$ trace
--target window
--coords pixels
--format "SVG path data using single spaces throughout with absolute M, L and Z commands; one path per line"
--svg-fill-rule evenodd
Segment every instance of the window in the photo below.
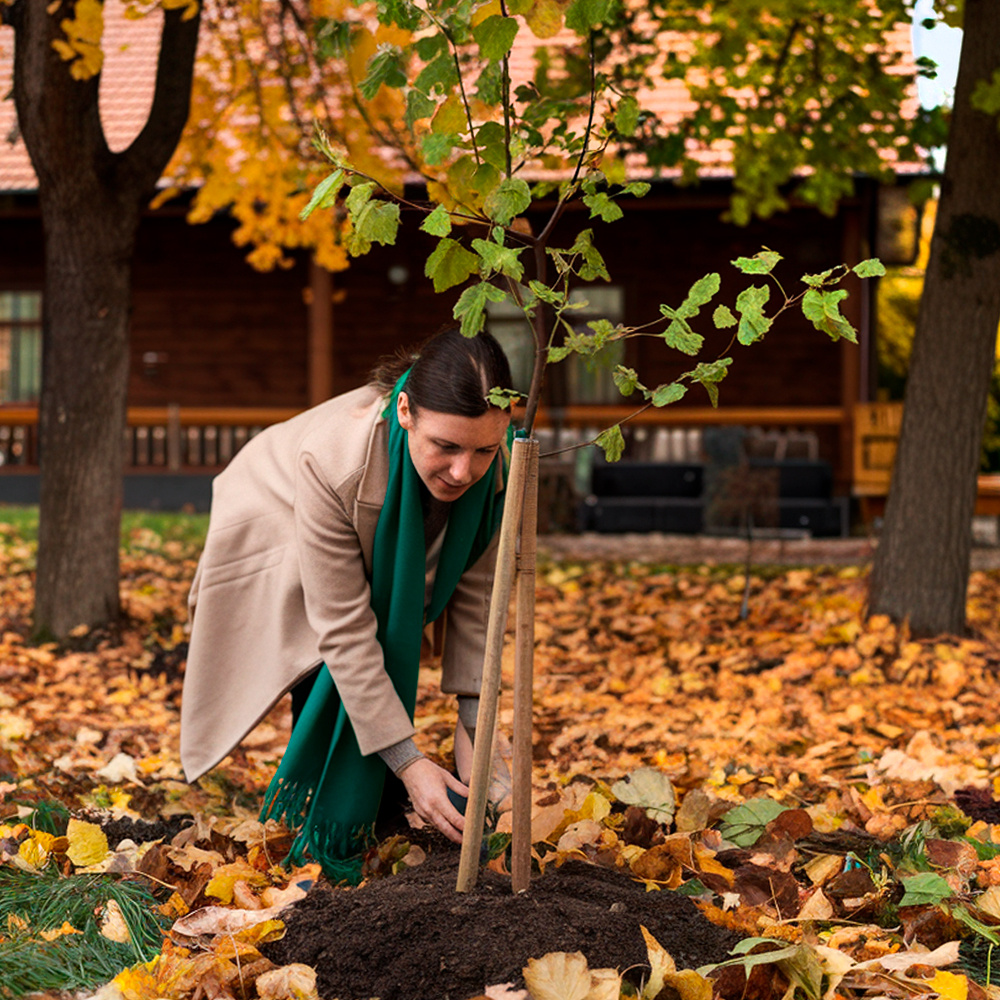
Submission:
M 40 393 L 41 369 L 41 294 L 37 292 L 0 292 L 0 403 L 32 403 L 37 401 Z
M 622 398 L 611 376 L 615 366 L 625 363 L 625 340 L 618 340 L 610 343 L 592 357 L 571 356 L 566 362 L 570 365 L 568 372 L 569 399 L 574 403 L 621 403 Z M 614 325 L 622 322 L 624 314 L 624 292 L 620 285 L 594 285 L 571 290 L 570 303 L 587 302 L 586 308 L 569 311 L 564 315 L 580 333 L 592 333 L 586 323 L 604 318 Z
M 625 350 L 624 339 L 608 344 L 594 359 L 572 355 L 560 364 L 567 366 L 569 398 L 574 403 L 614 403 L 622 400 L 613 380 L 611 374 L 615 366 L 624 362 Z M 487 304 L 487 327 L 506 353 L 511 366 L 514 388 L 525 394 L 529 388 L 534 352 L 531 334 L 521 309 L 508 297 L 501 302 Z M 587 322 L 598 319 L 608 319 L 613 325 L 622 322 L 624 315 L 624 292 L 620 285 L 594 285 L 572 289 L 569 300 L 574 303 L 587 302 L 586 308 L 567 311 L 564 316 L 578 330 L 588 334 Z M 556 342 L 561 343 L 562 337 L 557 335 Z

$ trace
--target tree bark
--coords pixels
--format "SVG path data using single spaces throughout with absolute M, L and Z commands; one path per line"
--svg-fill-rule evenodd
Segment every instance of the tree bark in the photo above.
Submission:
M 1000 24 L 994 0 L 966 0 L 964 32 L 945 171 L 908 376 L 899 448 L 882 531 L 871 577 L 870 614 L 885 614 L 898 623 L 907 619 L 914 634 L 958 633 L 964 630 L 966 595 L 970 567 L 971 523 L 976 499 L 980 446 L 1000 314 L 1000 186 L 997 182 L 1000 146 L 997 117 L 973 109 L 970 98 L 977 81 L 990 79 L 1000 60 Z
M 18 0 L 8 16 L 15 29 L 14 94 L 20 128 L 37 176 L 45 244 L 42 382 L 40 429 L 41 496 L 35 614 L 35 632 L 64 637 L 74 626 L 105 624 L 119 614 L 119 539 L 128 364 L 131 260 L 140 215 L 178 142 L 188 113 L 199 18 L 184 20 L 179 9 L 165 14 L 153 104 L 146 126 L 128 149 L 114 154 L 107 147 L 98 109 L 99 76 L 75 80 L 50 43 L 61 34 L 60 21 L 72 15 L 73 3 L 49 4 Z

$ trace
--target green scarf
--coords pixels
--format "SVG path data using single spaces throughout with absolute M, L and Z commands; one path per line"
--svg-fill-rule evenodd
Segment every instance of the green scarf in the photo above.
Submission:
M 482 555 L 500 524 L 504 493 L 495 491 L 499 453 L 487 473 L 452 504 L 426 618 L 424 608 L 426 560 L 420 478 L 409 455 L 407 432 L 397 422 L 397 397 L 409 372 L 397 381 L 384 415 L 388 423 L 389 476 L 385 500 L 375 531 L 370 596 L 386 670 L 412 719 L 415 707 L 423 626 L 441 615 L 464 572 Z M 288 858 L 290 864 L 300 864 L 308 853 L 332 880 L 357 882 L 361 875 L 361 852 L 369 841 L 381 798 L 387 768 L 377 753 L 363 756 L 329 670 L 321 668 L 278 768 L 265 795 L 260 819 L 283 819 L 292 828 L 299 828 Z

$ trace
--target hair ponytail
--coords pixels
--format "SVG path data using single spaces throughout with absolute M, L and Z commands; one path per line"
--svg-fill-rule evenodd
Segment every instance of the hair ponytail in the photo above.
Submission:
M 512 378 L 508 361 L 502 349 L 493 336 L 485 331 L 471 338 L 463 336 L 457 328 L 448 328 L 431 338 L 416 350 L 402 350 L 382 360 L 372 374 L 371 383 L 384 393 L 389 393 L 402 373 L 411 368 L 405 390 L 415 415 L 421 409 L 468 417 L 478 417 L 493 408 L 486 397 L 492 387 L 512 389 Z

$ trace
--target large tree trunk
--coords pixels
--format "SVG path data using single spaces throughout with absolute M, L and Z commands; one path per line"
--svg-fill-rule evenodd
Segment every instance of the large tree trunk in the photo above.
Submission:
M 129 355 L 130 263 L 135 220 L 118 218 L 111 207 L 74 197 L 75 212 L 43 202 L 46 248 L 46 270 L 43 303 L 43 385 L 40 410 L 41 495 L 35 617 L 36 627 L 61 636 L 80 623 L 92 625 L 113 620 L 119 613 L 119 538 L 122 492 L 123 447 Z
M 977 81 L 990 79 L 1000 60 L 1000 21 L 995 0 L 966 0 L 964 33 L 946 166 L 908 376 L 900 443 L 882 531 L 871 578 L 870 613 L 886 614 L 898 622 L 908 619 L 914 634 L 956 633 L 964 629 L 977 470 L 1000 312 L 1000 134 L 996 117 L 973 109 L 970 98 Z
M 14 94 L 19 124 L 38 179 L 47 257 L 43 306 L 43 358 L 40 421 L 41 502 L 35 617 L 35 631 L 62 636 L 78 624 L 94 625 L 108 622 L 118 615 L 118 556 L 128 363 L 131 257 L 139 217 L 179 140 L 188 113 L 199 17 L 183 20 L 183 9 L 165 13 L 153 104 L 145 127 L 127 150 L 113 154 L 107 146 L 98 111 L 99 76 L 76 80 L 51 45 L 61 34 L 60 21 L 73 15 L 74 4 L 68 0 L 49 5 L 31 0 L 17 0 L 7 16 L 15 28 Z

